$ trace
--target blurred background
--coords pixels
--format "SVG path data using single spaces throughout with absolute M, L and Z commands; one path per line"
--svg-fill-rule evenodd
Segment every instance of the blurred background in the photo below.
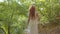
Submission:
M 40 18 L 39 19 L 41 20 L 39 20 L 41 24 L 45 27 L 46 26 L 44 25 L 48 26 L 49 29 L 50 26 L 53 26 L 51 25 L 49 26 L 45 24 L 47 24 L 53 23 L 53 25 L 55 25 L 58 27 L 60 26 L 60 0 L 0 0 L 0 34 L 24 34 L 24 30 L 26 27 L 28 19 L 28 12 L 29 10 L 28 9 L 31 4 L 34 3 L 36 7 L 36 11 L 38 12 Z M 55 24 L 55 23 L 56 23 L 57 24 Z M 40 27 L 40 26 L 39 25 L 39 27 Z

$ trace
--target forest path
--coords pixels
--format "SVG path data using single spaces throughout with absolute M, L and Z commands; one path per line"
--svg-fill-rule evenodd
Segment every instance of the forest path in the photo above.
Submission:
M 52 27 L 52 28 L 48 30 L 49 29 L 43 29 L 45 28 L 41 29 L 40 28 L 39 34 L 60 34 L 60 28 L 56 27 Z

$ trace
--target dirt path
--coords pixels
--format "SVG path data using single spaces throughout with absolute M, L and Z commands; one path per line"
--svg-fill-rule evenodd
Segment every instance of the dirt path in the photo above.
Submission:
M 52 28 L 54 29 L 46 30 L 45 29 L 39 32 L 39 34 L 60 34 L 60 29 L 58 28 Z

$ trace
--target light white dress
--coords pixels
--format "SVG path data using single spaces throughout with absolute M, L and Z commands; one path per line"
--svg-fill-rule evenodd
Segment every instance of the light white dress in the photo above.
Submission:
M 25 34 L 38 34 L 38 18 L 36 18 L 36 15 L 34 20 L 30 19 L 29 24 L 27 29 L 25 29 Z
M 29 25 L 30 29 L 30 34 L 38 34 L 38 22 L 35 18 L 35 20 L 31 20 Z

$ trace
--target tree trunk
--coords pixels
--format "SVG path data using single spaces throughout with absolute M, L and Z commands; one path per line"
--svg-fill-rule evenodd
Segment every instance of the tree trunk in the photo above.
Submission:
M 8 34 L 10 34 L 10 25 L 8 25 Z

